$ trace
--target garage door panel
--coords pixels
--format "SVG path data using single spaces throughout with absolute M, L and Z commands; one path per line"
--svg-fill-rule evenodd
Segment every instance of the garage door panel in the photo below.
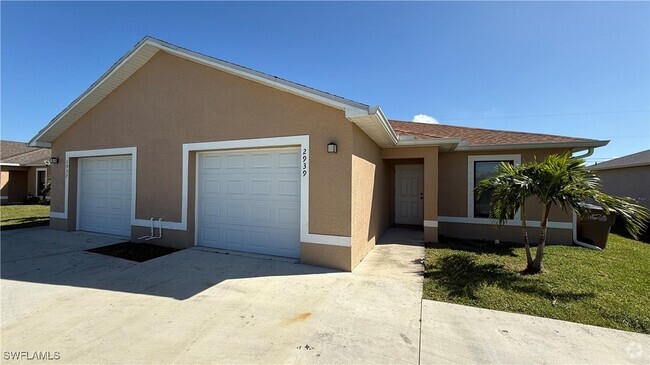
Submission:
M 130 231 L 132 180 L 131 168 L 132 164 L 131 156 L 112 156 L 108 157 L 88 158 L 79 159 L 79 215 L 78 227 L 80 230 L 130 236 Z
M 249 226 L 245 225 L 223 224 L 219 224 L 215 226 L 201 228 L 203 239 L 201 245 L 205 246 L 238 251 L 243 251 L 291 257 L 296 257 L 296 251 L 295 242 L 299 241 L 299 231 L 288 231 L 284 229 L 272 228 L 259 229 L 260 227 Z
M 262 202 L 254 200 L 247 200 L 234 203 L 228 201 L 224 202 L 214 202 L 210 203 L 200 202 L 199 215 L 205 217 L 200 222 L 208 227 L 212 224 L 224 223 L 251 226 L 252 227 L 258 226 L 271 228 L 276 227 L 287 229 L 294 229 L 298 227 L 300 216 L 300 209 L 292 202 Z
M 300 181 L 299 149 L 293 148 L 279 149 L 238 151 L 203 153 L 199 155 L 197 237 L 197 244 L 212 247 L 294 257 L 299 257 Z

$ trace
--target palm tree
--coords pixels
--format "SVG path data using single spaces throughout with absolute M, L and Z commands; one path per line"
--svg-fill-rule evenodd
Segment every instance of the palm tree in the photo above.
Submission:
M 533 260 L 531 253 L 527 228 L 525 202 L 533 193 L 532 186 L 533 180 L 529 177 L 531 168 L 531 164 L 518 165 L 514 165 L 510 163 L 503 162 L 497 167 L 498 175 L 492 177 L 481 181 L 476 188 L 476 192 L 478 197 L 487 192 L 491 192 L 491 208 L 490 217 L 496 220 L 497 226 L 503 226 L 508 220 L 513 218 L 518 210 L 520 211 L 523 237 L 528 267 L 532 266 Z
M 574 210 L 579 217 L 589 213 L 583 202 L 592 201 L 601 206 L 606 214 L 615 213 L 625 222 L 626 228 L 635 239 L 645 228 L 650 216 L 648 209 L 639 205 L 631 198 L 612 197 L 600 191 L 600 180 L 596 175 L 587 170 L 584 159 L 572 157 L 570 153 L 559 155 L 549 155 L 543 162 L 533 161 L 516 166 L 504 163 L 499 166 L 496 175 L 481 182 L 477 188 L 478 195 L 492 190 L 490 217 L 495 220 L 497 225 L 503 225 L 508 219 L 512 219 L 517 209 L 522 211 L 522 227 L 524 231 L 524 244 L 528 247 L 525 217 L 525 201 L 529 198 L 536 197 L 543 208 L 540 226 L 541 230 L 535 257 L 531 259 L 530 250 L 527 247 L 527 257 L 528 263 L 526 271 L 530 273 L 537 273 L 543 270 L 543 261 L 550 210 L 552 206 L 557 206 L 567 213 Z

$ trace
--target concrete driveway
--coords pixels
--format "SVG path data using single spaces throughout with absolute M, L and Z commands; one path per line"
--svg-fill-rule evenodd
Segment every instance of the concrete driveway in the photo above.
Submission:
M 3 358 L 10 352 L 58 352 L 61 363 L 418 363 L 419 349 L 423 246 L 379 244 L 352 274 L 283 261 L 214 252 L 193 248 L 142 263 L 137 263 L 87 252 L 86 249 L 123 241 L 121 238 L 80 232 L 63 232 L 38 228 L 3 232 L 1 280 L 2 316 L 1 329 Z
M 143 263 L 137 263 L 87 252 L 86 249 L 123 241 L 123 238 L 79 232 L 64 232 L 38 228 L 2 232 L 1 303 L 2 361 L 8 363 L 20 362 L 5 358 L 21 351 L 59 354 L 61 363 L 361 363 L 424 364 L 457 363 L 535 364 L 560 363 L 608 364 L 613 363 L 650 364 L 650 336 L 555 320 L 425 300 L 421 301 L 423 247 L 417 244 L 419 235 L 402 245 L 386 243 L 376 247 L 352 274 L 262 257 L 225 254 L 193 248 Z M 382 242 L 394 242 L 409 235 L 395 230 L 383 236 Z M 23 357 L 22 362 L 37 363 Z

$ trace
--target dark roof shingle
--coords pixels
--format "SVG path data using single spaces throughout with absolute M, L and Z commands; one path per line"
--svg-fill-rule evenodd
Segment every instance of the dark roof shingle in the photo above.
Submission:
M 29 147 L 25 142 L 21 142 L 1 140 L 0 143 L 0 163 L 26 165 L 44 165 L 43 161 L 51 157 L 51 151 L 50 149 L 35 147 Z
M 540 143 L 591 142 L 597 142 L 596 140 L 581 138 L 535 133 L 530 133 L 465 127 L 437 124 L 432 124 L 391 120 L 390 124 L 398 135 L 412 135 L 419 139 L 442 138 L 459 138 L 467 142 L 471 146 L 506 145 Z

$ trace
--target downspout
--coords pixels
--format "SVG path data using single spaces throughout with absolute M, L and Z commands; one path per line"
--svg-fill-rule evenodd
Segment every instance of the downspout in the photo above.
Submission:
M 586 153 L 582 155 L 574 156 L 572 157 L 577 158 L 586 158 L 590 156 L 594 153 L 594 147 L 589 147 Z
M 572 229 L 573 237 L 573 242 L 577 245 L 587 248 L 600 251 L 602 250 L 600 247 L 587 243 L 578 240 L 577 233 L 577 216 L 574 210 L 573 213 Z
M 577 235 L 577 216 L 574 210 L 572 216 L 572 226 L 573 242 L 577 245 L 587 248 L 595 250 L 602 250 L 600 247 L 578 240 Z M 594 152 L 594 147 L 590 147 L 585 154 L 577 156 L 572 157 L 579 158 L 585 158 L 591 156 Z

